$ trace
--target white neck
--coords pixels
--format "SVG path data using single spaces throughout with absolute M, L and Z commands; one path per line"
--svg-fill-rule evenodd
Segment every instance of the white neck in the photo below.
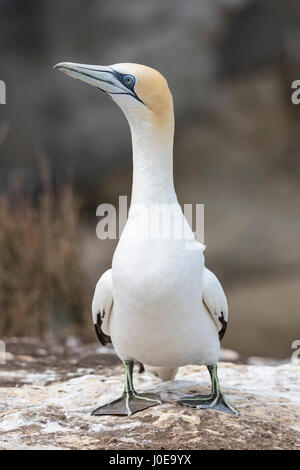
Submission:
M 130 125 L 132 138 L 133 162 L 133 176 L 132 197 L 131 204 L 173 204 L 177 202 L 177 198 L 174 187 L 173 178 L 173 140 L 174 132 L 173 128 L 168 129 L 166 133 L 155 132 L 155 127 L 146 123 L 142 126 L 141 123 L 134 125 Z

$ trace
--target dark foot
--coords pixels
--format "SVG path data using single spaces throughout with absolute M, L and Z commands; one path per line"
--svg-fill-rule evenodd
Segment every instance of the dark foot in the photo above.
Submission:
M 239 414 L 226 400 L 222 393 L 215 395 L 199 395 L 189 396 L 183 397 L 176 402 L 179 404 L 199 409 L 212 409 L 229 414 L 235 415 Z
M 160 396 L 150 393 L 144 393 L 138 394 L 131 392 L 128 393 L 124 392 L 124 394 L 119 398 L 96 409 L 91 413 L 95 416 L 106 415 L 129 416 L 137 412 L 148 408 L 154 406 L 161 404 Z

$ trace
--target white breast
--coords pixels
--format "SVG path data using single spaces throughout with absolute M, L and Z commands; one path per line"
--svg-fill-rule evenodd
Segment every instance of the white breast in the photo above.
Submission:
M 204 263 L 203 252 L 204 247 L 198 244 L 199 250 L 190 250 L 190 240 L 182 238 L 176 240 L 144 239 L 140 235 L 140 229 L 146 222 L 143 217 L 130 217 L 115 253 L 112 267 L 114 291 L 114 306 L 110 323 L 111 338 L 117 353 L 122 359 L 134 359 L 152 366 L 175 367 L 191 363 L 202 364 L 212 364 L 218 361 L 219 345 L 217 330 L 213 321 L 202 304 L 203 276 Z

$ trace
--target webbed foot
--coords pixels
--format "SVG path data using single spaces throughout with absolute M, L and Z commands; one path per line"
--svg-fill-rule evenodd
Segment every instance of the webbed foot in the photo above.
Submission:
M 149 393 L 142 393 L 138 394 L 135 392 L 130 391 L 126 392 L 126 390 L 121 397 L 111 402 L 99 407 L 92 412 L 92 415 L 97 416 L 106 415 L 129 416 L 139 411 L 161 404 L 160 396 L 155 394 Z
M 234 415 L 238 415 L 238 412 L 229 404 L 221 392 L 217 395 L 211 396 L 200 395 L 190 396 L 183 397 L 176 402 L 178 403 L 187 406 L 199 409 L 214 409 L 225 413 Z
M 187 406 L 200 409 L 214 409 L 228 414 L 237 415 L 239 414 L 227 401 L 222 392 L 220 388 L 217 372 L 217 364 L 211 366 L 207 366 L 211 378 L 212 386 L 211 395 L 205 395 L 197 394 L 195 395 L 185 396 L 179 399 L 177 403 Z

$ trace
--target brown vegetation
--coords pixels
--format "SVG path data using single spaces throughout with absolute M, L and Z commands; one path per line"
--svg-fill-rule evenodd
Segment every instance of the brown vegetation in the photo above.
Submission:
M 15 335 L 33 335 L 43 336 L 52 334 L 59 338 L 64 335 L 66 327 L 72 324 L 72 332 L 76 333 L 79 327 L 82 335 L 89 324 L 86 320 L 86 315 L 90 305 L 90 296 L 87 279 L 80 261 L 80 232 L 78 216 L 78 206 L 70 185 L 65 185 L 58 195 L 46 187 L 35 203 L 22 193 L 12 199 L 5 196 L 0 196 L 0 294 L 0 330 L 2 336 Z

